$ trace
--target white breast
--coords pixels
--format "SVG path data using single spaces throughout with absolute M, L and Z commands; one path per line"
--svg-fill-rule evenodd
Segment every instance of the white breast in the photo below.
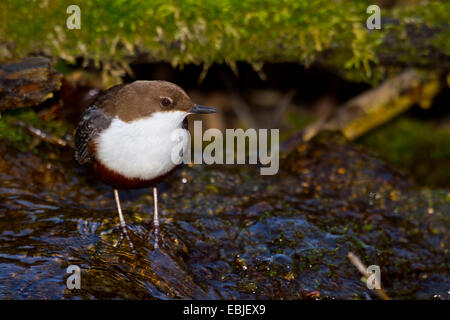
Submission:
M 168 112 L 159 112 L 153 113 L 150 117 L 130 122 L 124 122 L 117 118 L 113 119 L 109 127 L 100 133 L 97 139 L 97 157 L 106 167 L 119 173 L 129 178 L 152 179 L 164 174 L 173 169 L 176 165 L 172 160 L 171 154 L 174 148 L 180 142 L 172 141 L 171 136 L 175 130 L 180 130 L 183 121 L 187 114 L 186 112 L 178 111 L 170 111 Z

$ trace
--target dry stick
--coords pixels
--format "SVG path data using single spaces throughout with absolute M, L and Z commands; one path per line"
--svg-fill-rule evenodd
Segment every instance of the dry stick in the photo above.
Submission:
M 365 282 L 366 282 L 370 275 L 366 272 L 367 268 L 366 267 L 356 255 L 349 251 L 348 256 L 348 257 L 350 261 L 360 272 L 363 276 Z M 377 294 L 381 299 L 386 300 L 391 300 L 389 296 L 385 293 L 383 289 L 374 289 Z
M 14 124 L 23 128 L 27 130 L 30 134 L 39 139 L 48 143 L 57 145 L 61 147 L 65 147 L 68 146 L 72 147 L 72 142 L 71 141 L 60 138 L 41 129 L 35 127 L 29 124 L 22 121 L 15 121 Z
M 441 72 L 434 70 L 425 72 L 414 69 L 408 69 L 394 77 L 385 81 L 377 87 L 371 89 L 351 99 L 337 109 L 337 111 L 327 119 L 320 119 L 315 123 L 307 127 L 304 132 L 304 139 L 308 140 L 315 136 L 319 131 L 326 130 L 340 130 L 349 140 L 353 140 L 370 130 L 390 120 L 405 111 L 413 105 L 417 103 L 425 107 L 429 106 L 434 96 L 438 94 L 443 87 L 441 76 Z
M 241 95 L 233 91 L 232 95 L 234 103 L 230 104 L 233 110 L 239 119 L 243 124 L 245 127 L 252 128 L 257 128 L 257 124 L 250 110 L 250 108 L 245 102 Z
M 298 91 L 295 89 L 291 89 L 286 93 L 285 93 L 276 107 L 275 112 L 273 116 L 274 122 L 275 125 L 279 125 L 281 121 L 282 116 L 284 115 L 285 111 L 295 96 L 297 95 Z
M 245 101 L 239 92 L 239 89 L 232 78 L 227 74 L 221 73 L 219 76 L 224 85 L 227 90 L 231 92 L 232 101 L 231 106 L 238 118 L 243 124 L 245 127 L 252 128 L 257 128 L 257 123 L 251 112 L 250 108 Z

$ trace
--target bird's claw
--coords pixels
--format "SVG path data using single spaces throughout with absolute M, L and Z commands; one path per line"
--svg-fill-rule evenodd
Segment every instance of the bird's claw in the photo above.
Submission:
M 119 248 L 122 243 L 124 238 L 126 238 L 133 253 L 135 253 L 134 245 L 130 238 L 128 234 L 127 228 L 126 226 L 124 227 L 120 227 L 120 236 L 119 240 L 114 246 L 114 248 Z
M 151 229 L 148 234 L 147 238 L 151 241 L 153 241 L 153 245 L 155 249 L 158 249 L 159 247 L 158 243 L 159 241 L 160 235 L 159 237 L 160 231 L 160 230 L 159 226 L 156 226 L 153 224 Z

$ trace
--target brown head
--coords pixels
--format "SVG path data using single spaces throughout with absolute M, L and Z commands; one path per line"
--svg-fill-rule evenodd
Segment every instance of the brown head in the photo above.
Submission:
M 194 104 L 182 88 L 172 83 L 165 81 L 135 81 L 116 90 L 107 103 L 102 106 L 104 111 L 108 114 L 119 117 L 122 121 L 129 122 L 143 117 L 147 117 L 156 112 L 183 111 L 189 113 L 214 113 L 215 109 Z

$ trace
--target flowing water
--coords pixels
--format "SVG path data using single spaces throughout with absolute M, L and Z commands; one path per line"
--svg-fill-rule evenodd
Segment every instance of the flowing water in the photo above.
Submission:
M 0 295 L 0 299 L 187 299 L 312 299 L 373 299 L 378 297 L 361 282 L 359 271 L 347 260 L 348 251 L 354 252 L 367 265 L 380 265 L 382 286 L 391 298 L 448 299 L 450 290 L 448 243 L 450 190 L 430 190 L 417 188 L 404 176 L 377 159 L 343 140 L 340 136 L 322 135 L 307 144 L 300 143 L 282 162 L 282 170 L 276 176 L 260 176 L 258 168 L 249 166 L 185 166 L 160 187 L 160 206 L 161 230 L 160 249 L 153 248 L 151 225 L 153 202 L 151 190 L 121 191 L 122 203 L 132 240 L 137 250 L 133 252 L 125 240 L 116 248 L 120 235 L 112 190 L 93 179 L 88 169 L 76 166 L 70 150 L 60 153 L 48 152 L 45 157 L 30 152 L 22 153 L 0 145 Z M 67 268 L 72 264 L 80 267 L 81 289 L 67 289 Z

